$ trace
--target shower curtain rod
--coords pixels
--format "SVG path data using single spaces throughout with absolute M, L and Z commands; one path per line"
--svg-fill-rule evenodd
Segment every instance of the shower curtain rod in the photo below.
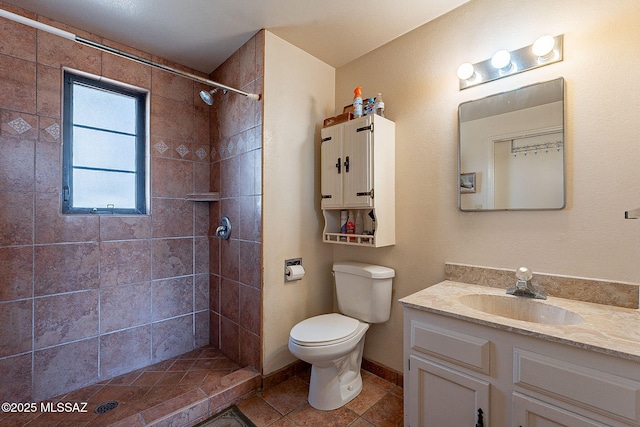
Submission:
M 110 53 L 165 71 L 214 87 L 241 95 L 257 101 L 261 99 L 261 95 L 246 92 L 190 73 L 184 72 L 162 64 L 157 63 L 117 49 L 77 36 L 75 34 L 57 28 L 22 16 L 0 8 L 0 16 L 5 18 L 67 39 Z

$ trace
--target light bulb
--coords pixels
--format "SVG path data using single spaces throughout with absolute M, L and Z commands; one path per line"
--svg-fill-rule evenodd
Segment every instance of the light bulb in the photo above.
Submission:
M 555 46 L 555 40 L 551 35 L 546 35 L 537 39 L 532 46 L 532 50 L 535 55 L 539 57 L 544 57 L 550 54 L 553 50 Z
M 457 74 L 460 80 L 466 80 L 470 79 L 475 73 L 473 64 L 467 62 L 460 65 L 457 71 Z
M 494 68 L 506 71 L 511 67 L 511 54 L 506 50 L 500 50 L 495 53 L 491 59 L 491 63 Z

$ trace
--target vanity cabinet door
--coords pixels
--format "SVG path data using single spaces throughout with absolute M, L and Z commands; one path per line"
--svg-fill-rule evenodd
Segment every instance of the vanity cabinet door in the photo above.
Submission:
M 513 425 L 516 427 L 606 427 L 608 426 L 582 416 L 547 403 L 516 392 L 513 392 Z
M 410 368 L 408 391 L 405 395 L 408 411 L 408 425 L 412 427 L 471 427 L 480 426 L 489 427 L 489 405 L 490 383 L 432 361 L 413 355 L 409 357 Z

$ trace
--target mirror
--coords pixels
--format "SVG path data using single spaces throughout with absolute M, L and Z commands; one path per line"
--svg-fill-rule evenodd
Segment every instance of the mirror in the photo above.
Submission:
M 459 104 L 459 188 L 458 192 L 459 208 L 464 211 L 562 209 L 565 205 L 564 162 L 564 78 L 537 84 Z

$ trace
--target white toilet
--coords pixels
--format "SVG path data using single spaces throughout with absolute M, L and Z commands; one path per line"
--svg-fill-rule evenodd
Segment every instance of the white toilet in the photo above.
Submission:
M 369 323 L 384 323 L 390 318 L 392 287 L 392 279 L 395 275 L 395 270 L 386 267 L 356 262 L 340 262 L 333 265 L 339 314 L 335 313 L 320 315 L 305 320 L 295 325 L 290 332 L 289 349 L 294 356 L 312 365 L 308 402 L 312 407 L 322 410 L 331 410 L 341 407 L 357 396 L 362 389 L 362 379 L 360 373 L 365 334 L 369 327 Z

